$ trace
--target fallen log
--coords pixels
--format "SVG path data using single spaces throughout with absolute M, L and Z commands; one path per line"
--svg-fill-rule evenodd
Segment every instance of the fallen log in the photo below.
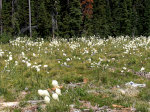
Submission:
M 8 108 L 15 107 L 19 106 L 20 102 L 2 102 L 4 103 L 0 103 L 0 109 Z M 25 103 L 35 104 L 40 103 L 45 101 L 43 100 L 28 100 L 30 101 L 25 101 Z

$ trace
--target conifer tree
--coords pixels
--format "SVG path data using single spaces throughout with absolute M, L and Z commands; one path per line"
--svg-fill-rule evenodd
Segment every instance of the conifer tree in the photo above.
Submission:
M 36 8 L 37 10 L 35 15 L 37 19 L 36 18 L 36 23 L 38 26 L 38 27 L 37 31 L 39 35 L 43 37 L 46 36 L 50 35 L 51 33 L 50 29 L 51 31 L 51 19 L 50 14 L 47 10 L 46 4 L 50 3 L 48 2 L 43 1 L 45 0 L 40 0 L 40 3 L 39 1 L 37 5 L 36 3 L 37 7 Z
M 11 27 L 12 25 L 11 17 L 12 19 L 11 14 L 11 9 L 12 11 L 11 7 L 12 9 L 11 5 L 11 1 L 3 1 L 3 5 L 2 16 L 2 22 L 3 28 L 3 32 L 7 32 L 12 33 L 13 32 L 13 28 Z
M 137 18 L 137 26 L 136 24 L 137 30 L 137 35 L 144 35 L 144 23 L 143 25 L 144 21 L 144 8 L 145 10 L 144 4 L 145 0 L 135 0 L 134 3 L 135 1 L 134 5 L 135 4 L 137 15 L 136 20 Z
M 145 5 L 144 18 L 144 35 L 149 36 L 150 36 L 150 0 L 145 0 L 145 4 L 143 5 Z
M 93 34 L 92 29 L 93 25 L 92 25 L 93 11 L 93 5 L 94 1 L 92 0 L 80 0 L 81 4 L 80 2 L 81 6 L 82 12 L 82 19 L 81 30 L 81 34 L 87 36 L 89 36 Z
M 131 20 L 132 8 L 132 4 L 131 0 L 123 0 L 120 4 L 120 11 L 121 9 L 120 14 L 120 35 L 131 35 Z
M 3 30 L 2 25 L 2 0 L 0 0 L 0 29 L 1 35 L 3 31 L 1 30 Z
M 107 21 L 107 17 L 109 17 L 108 13 L 107 15 L 108 11 L 107 13 L 108 9 L 106 8 L 108 8 L 106 0 L 95 0 L 94 2 L 93 17 L 93 34 L 97 35 L 104 36 L 110 35 L 109 30 L 109 23 Z
M 71 0 L 73 1 L 69 1 L 63 2 L 65 1 L 60 1 L 60 5 L 62 6 L 60 12 L 61 12 L 61 16 L 59 31 L 61 37 L 69 38 L 75 36 L 79 36 L 80 28 L 82 20 L 80 19 L 82 19 L 81 16 L 82 18 L 81 13 L 80 2 L 77 0 Z

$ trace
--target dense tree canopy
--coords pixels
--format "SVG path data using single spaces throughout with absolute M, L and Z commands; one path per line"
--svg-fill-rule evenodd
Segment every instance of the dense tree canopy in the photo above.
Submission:
M 54 36 L 66 38 L 77 37 L 89 35 L 98 35 L 102 37 L 113 36 L 125 35 L 134 36 L 142 35 L 149 36 L 150 34 L 150 0 L 31 0 L 32 25 L 33 36 L 38 37 L 50 37 Z M 1 31 L 4 33 L 8 33 L 14 36 L 20 36 L 29 35 L 29 11 L 28 0 L 2 0 L 2 6 L 0 9 L 0 21 Z

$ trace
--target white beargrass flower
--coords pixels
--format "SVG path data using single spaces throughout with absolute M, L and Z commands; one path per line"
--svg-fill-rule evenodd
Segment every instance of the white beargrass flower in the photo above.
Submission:
M 12 55 L 9 56 L 9 61 L 13 60 L 12 59 Z
M 23 60 L 21 61 L 24 63 L 27 61 Z
M 15 61 L 15 66 L 17 66 L 18 65 L 18 61 Z
M 49 65 L 44 65 L 44 68 L 47 68 L 48 66 Z
M 59 101 L 58 94 L 54 93 L 53 92 L 52 97 L 53 99 Z
M 124 67 L 121 69 L 125 70 L 128 68 Z
M 67 58 L 66 61 L 70 61 L 70 58 Z
M 144 71 L 145 69 L 143 66 L 140 71 Z
M 67 56 L 64 52 L 63 55 L 63 56 Z
M 33 56 L 36 57 L 36 55 L 37 54 L 33 53 Z
M 41 96 L 50 96 L 48 91 L 46 90 L 38 90 L 38 94 Z
M 45 104 L 46 103 L 50 103 L 50 97 L 49 96 L 45 96 L 44 99 Z
M 26 53 L 22 52 L 22 56 L 26 55 L 24 54 Z
M 58 88 L 56 88 L 56 92 L 55 90 L 56 94 L 61 95 L 61 90 Z
M 27 62 L 27 67 L 30 67 L 31 65 L 31 63 Z
M 58 81 L 54 80 L 52 80 L 52 81 L 52 85 L 57 88 L 58 86 L 59 88 Z
M 64 65 L 67 66 L 67 64 L 68 63 L 64 62 Z
M 38 67 L 36 67 L 37 72 L 40 72 L 40 68 Z
M 43 90 L 38 90 L 38 94 L 41 96 L 43 96 Z

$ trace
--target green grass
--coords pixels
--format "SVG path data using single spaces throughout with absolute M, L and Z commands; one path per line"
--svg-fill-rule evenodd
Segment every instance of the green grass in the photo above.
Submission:
M 52 88 L 51 80 L 58 80 L 59 84 L 63 85 L 62 94 L 59 102 L 55 101 L 51 98 L 51 103 L 47 105 L 43 110 L 42 103 L 38 104 L 38 111 L 41 112 L 45 111 L 54 112 L 58 112 L 69 111 L 70 108 L 69 105 L 74 104 L 76 108 L 81 109 L 82 104 L 78 101 L 89 101 L 94 105 L 98 104 L 100 107 L 104 106 L 108 106 L 113 109 L 112 104 L 121 105 L 125 107 L 131 107 L 133 106 L 138 110 L 136 111 L 147 112 L 150 107 L 149 103 L 150 101 L 150 93 L 149 89 L 150 85 L 149 79 L 135 75 L 133 71 L 138 72 L 143 67 L 145 68 L 144 72 L 150 72 L 150 39 L 145 37 L 135 39 L 131 39 L 128 37 L 118 37 L 115 39 L 111 39 L 101 40 L 94 37 L 89 39 L 86 38 L 68 41 L 63 39 L 54 40 L 49 42 L 47 41 L 37 40 L 34 42 L 25 38 L 20 38 L 20 40 L 15 40 L 8 44 L 1 44 L 0 47 L 4 53 L 2 57 L 0 57 L 0 99 L 6 102 L 13 101 L 21 101 L 20 108 L 16 108 L 12 111 L 16 112 L 20 112 L 22 108 L 28 107 L 28 104 L 24 104 L 24 101 L 33 100 L 38 100 L 43 99 L 37 94 L 38 89 L 43 89 Z M 136 88 L 140 92 L 135 96 L 123 95 L 117 91 L 119 89 L 114 89 L 118 84 L 121 88 L 125 89 L 125 83 L 130 81 L 137 83 L 145 83 L 147 87 L 143 88 Z M 74 88 L 69 88 L 67 84 L 74 83 L 82 83 L 85 78 L 89 81 L 85 84 L 81 84 Z M 39 73 L 33 66 L 34 65 L 41 65 Z M 21 97 L 21 92 L 27 91 L 27 95 L 25 97 Z M 13 59 L 6 65 L 6 60 L 10 59 L 9 58 L 11 54 Z M 22 62 L 22 60 L 28 61 L 31 65 L 29 68 L 26 63 Z M 96 93 L 89 93 L 90 89 L 96 91 Z M 19 65 L 15 65 L 15 61 L 17 61 Z M 23 57 L 22 52 L 24 51 L 25 57 Z M 42 67 L 45 65 L 49 66 L 46 68 Z M 127 68 L 126 70 L 123 70 L 123 66 Z M 126 49 L 130 52 L 125 53 Z M 35 53 L 36 57 L 32 55 Z M 16 45 L 12 45 L 13 42 Z M 70 61 L 67 61 L 69 57 Z

